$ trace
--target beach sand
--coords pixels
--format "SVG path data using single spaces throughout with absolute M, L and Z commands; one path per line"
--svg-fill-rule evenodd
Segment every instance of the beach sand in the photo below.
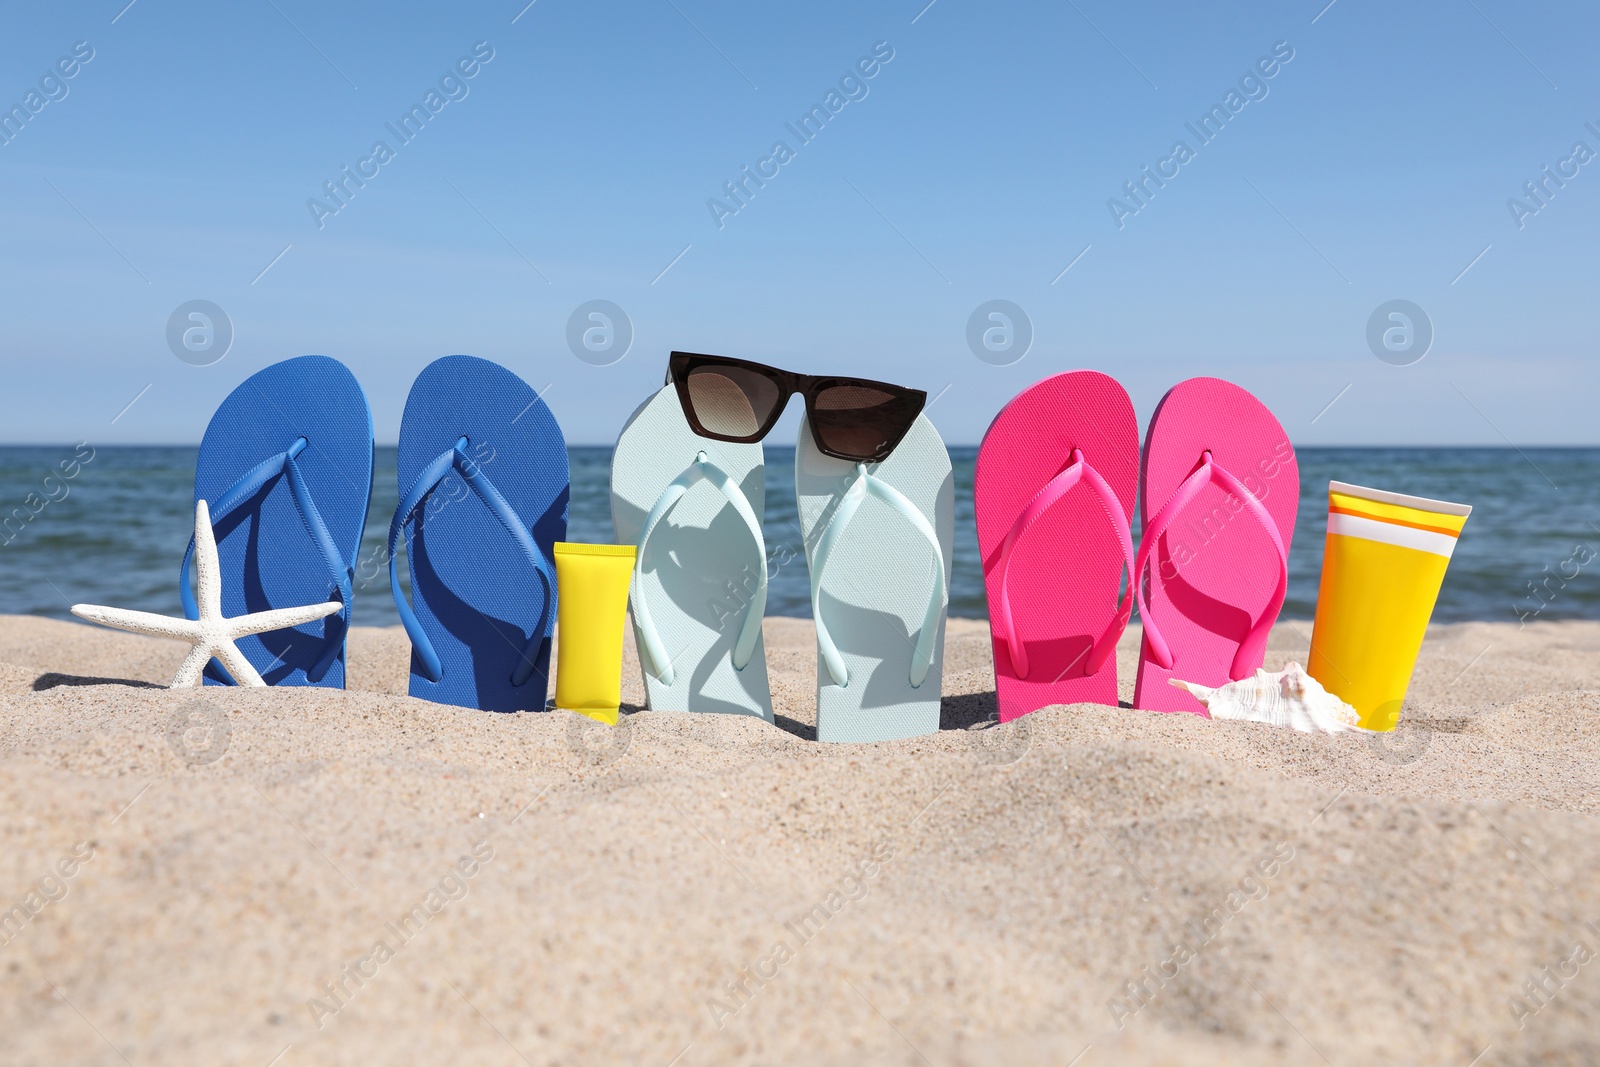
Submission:
M 1046 709 L 1007 727 L 981 727 L 995 706 L 986 626 L 952 620 L 946 650 L 944 730 L 932 737 L 874 745 L 822 746 L 810 739 L 816 658 L 809 621 L 766 620 L 779 727 L 744 718 L 636 713 L 609 729 L 567 713 L 494 715 L 410 700 L 402 631 L 354 630 L 348 690 L 162 690 L 184 651 L 174 644 L 39 618 L 0 618 L 0 828 L 0 1062 L 98 1064 L 747 1064 L 1528 1064 L 1600 1062 L 1600 908 L 1600 623 L 1462 624 L 1431 629 L 1400 730 L 1386 738 L 1303 736 L 1265 726 L 1091 706 Z M 1309 623 L 1279 625 L 1267 667 L 1305 657 Z M 1126 702 L 1136 667 L 1136 630 L 1118 652 Z M 637 703 L 643 690 L 630 646 L 624 694 Z

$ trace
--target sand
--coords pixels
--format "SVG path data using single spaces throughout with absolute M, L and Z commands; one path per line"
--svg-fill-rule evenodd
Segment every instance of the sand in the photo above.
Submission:
M 821 746 L 812 739 L 815 655 L 809 622 L 769 618 L 766 632 L 780 726 L 729 717 L 632 713 L 614 730 L 563 712 L 501 716 L 434 705 L 405 697 L 407 648 L 400 630 L 353 631 L 349 691 L 160 690 L 183 654 L 174 644 L 46 619 L 0 618 L 0 827 L 0 1062 L 7 1064 L 711 1064 L 1531 1064 L 1600 1062 L 1600 725 L 1600 623 L 1460 624 L 1431 630 L 1400 731 L 1378 742 L 1092 706 L 1054 708 L 996 728 L 987 631 L 981 623 L 951 622 L 943 730 L 933 737 L 868 746 Z M 1268 667 L 1304 656 L 1309 625 L 1286 622 L 1275 630 Z M 1125 701 L 1131 694 L 1138 634 L 1129 633 L 1118 656 Z M 643 695 L 630 649 L 626 698 Z

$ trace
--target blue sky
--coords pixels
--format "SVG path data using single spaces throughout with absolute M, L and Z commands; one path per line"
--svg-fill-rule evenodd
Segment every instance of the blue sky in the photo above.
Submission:
M 927 388 L 934 420 L 951 443 L 974 443 L 1009 396 L 1050 372 L 1090 366 L 1120 377 L 1144 419 L 1170 384 L 1201 373 L 1236 380 L 1266 400 L 1297 444 L 1600 443 L 1594 251 L 1600 232 L 1600 161 L 1562 164 L 1579 140 L 1600 153 L 1600 82 L 1591 52 L 1600 21 L 1592 5 L 1470 0 L 1398 6 L 1360 0 L 1302 3 L 810 3 L 785 7 L 688 0 L 322 6 L 299 0 L 250 0 L 227 6 L 120 0 L 18 9 L 0 39 L 0 106 L 38 106 L 0 148 L 1 442 L 195 442 L 225 393 L 269 362 L 314 351 L 344 359 L 366 387 L 381 442 L 393 442 L 410 380 L 434 357 L 459 351 L 498 360 L 543 390 L 572 442 L 605 443 L 659 381 L 673 347 L 764 359 L 797 371 L 856 373 Z M 226 357 L 206 367 L 179 360 L 166 342 L 171 313 L 196 298 L 221 306 L 236 334 Z M 1421 306 L 1435 334 L 1425 358 L 1401 367 L 1376 358 L 1365 337 L 1372 311 L 1394 298 Z M 596 298 L 621 306 L 633 326 L 629 353 L 605 367 L 577 359 L 566 341 L 571 313 Z M 969 316 L 994 298 L 1020 306 L 1032 324 L 1032 348 L 1007 367 L 978 359 L 966 341 Z M 306 203 L 382 141 L 394 152 L 337 212 L 318 218 Z M 783 140 L 793 155 L 732 215 L 707 204 Z M 1253 72 L 1249 96 L 1208 144 L 1187 129 Z M 387 129 L 432 89 L 441 106 L 408 144 Z M 834 90 L 843 104 L 808 144 L 787 129 Z M 1139 207 L 1122 190 L 1146 165 L 1178 170 Z M 1578 171 L 1537 206 L 1522 190 L 1546 166 Z M 1263 79 L 1256 64 L 1276 48 L 1293 56 Z M 893 58 L 840 85 L 876 47 Z M 1193 158 L 1162 165 L 1182 139 Z M 78 41 L 94 51 L 87 63 L 69 62 Z M 1514 219 L 1511 197 L 1540 209 Z M 792 441 L 794 411 L 772 440 Z

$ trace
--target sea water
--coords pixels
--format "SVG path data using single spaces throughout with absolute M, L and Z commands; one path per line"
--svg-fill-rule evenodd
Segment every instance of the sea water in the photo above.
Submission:
M 1512 623 L 1600 617 L 1600 449 L 1305 448 L 1299 451 L 1302 502 L 1290 557 L 1290 589 L 1283 616 L 1307 620 L 1313 616 L 1326 526 L 1326 489 L 1330 479 L 1473 505 L 1474 510 L 1457 547 L 1434 614 L 1435 621 L 1488 620 Z M 191 529 L 195 448 L 67 446 L 0 446 L 0 614 L 33 614 L 68 619 L 71 603 L 89 602 L 179 615 L 178 570 Z M 793 448 L 768 446 L 765 521 L 769 576 L 768 615 L 810 616 L 809 582 L 793 493 Z M 368 524 L 356 568 L 354 624 L 376 626 L 398 624 L 389 586 L 385 542 L 397 495 L 394 448 L 379 448 Z M 953 616 L 985 618 L 986 606 L 971 503 L 975 447 L 955 447 L 955 547 L 950 610 Z M 611 542 L 609 489 L 610 447 L 573 447 L 569 541 Z

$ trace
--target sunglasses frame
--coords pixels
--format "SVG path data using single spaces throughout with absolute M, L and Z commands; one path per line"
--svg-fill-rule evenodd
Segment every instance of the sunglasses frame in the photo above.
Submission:
M 797 374 L 754 361 L 714 355 L 674 351 L 669 355 L 669 378 L 675 387 L 684 413 L 696 435 L 715 440 L 737 443 L 750 443 L 762 440 L 778 421 L 793 395 L 799 393 L 804 399 L 814 442 L 821 452 L 834 458 L 854 462 L 881 462 L 889 456 L 908 432 L 926 404 L 926 391 L 864 378 Z M 840 386 L 862 386 L 890 394 L 904 409 L 911 409 L 902 429 L 870 456 L 841 453 L 825 445 L 816 432 L 815 398 L 827 389 Z M 688 389 L 688 380 L 693 371 L 703 367 L 738 367 L 761 375 L 772 381 L 781 392 L 771 414 L 754 434 L 738 436 L 711 432 L 698 420 Z

